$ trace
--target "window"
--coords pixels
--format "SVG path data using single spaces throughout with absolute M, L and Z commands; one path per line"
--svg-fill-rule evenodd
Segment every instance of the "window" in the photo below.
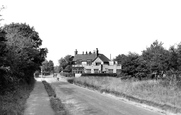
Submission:
M 98 69 L 94 69 L 94 73 L 98 73 L 99 70 Z
M 84 72 L 84 68 L 82 67 L 73 67 L 72 70 L 73 73 L 83 73 Z
M 99 65 L 101 65 L 101 62 L 96 62 L 97 67 Z
M 108 69 L 108 71 L 109 73 L 113 73 L 113 69 Z
M 91 73 L 91 69 L 86 69 L 86 73 Z
M 109 65 L 109 62 L 104 62 L 105 65 Z

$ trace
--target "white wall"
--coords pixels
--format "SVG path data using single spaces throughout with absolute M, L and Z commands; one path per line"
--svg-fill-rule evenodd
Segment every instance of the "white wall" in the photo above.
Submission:
M 91 69 L 91 73 L 94 73 L 94 69 L 98 69 L 100 72 L 101 68 L 101 65 L 97 66 L 93 65 L 89 66 L 84 66 L 85 72 L 87 68 L 88 69 Z
M 118 69 L 122 69 L 122 68 L 121 64 L 120 66 L 116 65 L 103 65 L 103 71 L 106 71 L 106 69 L 113 69 L 113 73 L 116 73 L 117 68 Z

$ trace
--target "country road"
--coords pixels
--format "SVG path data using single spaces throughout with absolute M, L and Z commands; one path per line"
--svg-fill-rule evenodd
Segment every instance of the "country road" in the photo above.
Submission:
M 129 103 L 125 102 L 121 100 L 116 99 L 112 97 L 104 95 L 94 91 L 88 90 L 72 84 L 67 83 L 65 80 L 61 79 L 60 80 L 59 82 L 52 82 L 51 84 L 55 90 L 57 94 L 57 95 L 62 101 L 65 105 L 68 110 L 69 110 L 71 115 L 164 115 L 155 111 L 144 109 L 146 108 L 139 107 Z

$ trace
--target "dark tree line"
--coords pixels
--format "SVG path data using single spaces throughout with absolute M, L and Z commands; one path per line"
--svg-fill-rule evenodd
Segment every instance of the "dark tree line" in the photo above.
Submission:
M 149 79 L 168 78 L 170 79 L 175 78 L 179 78 L 179 76 L 181 73 L 181 44 L 177 45 L 176 47 L 172 46 L 168 49 L 168 50 L 163 47 L 163 43 L 156 40 L 147 48 L 144 51 L 143 50 L 141 55 L 139 55 L 135 53 L 131 53 L 131 52 L 127 55 L 122 54 L 117 56 L 115 59 L 120 64 L 122 64 L 122 73 L 120 73 L 124 76 L 128 76 L 131 78 L 144 79 Z
M 0 89 L 3 88 L 3 89 L 10 83 L 14 83 L 21 82 L 31 84 L 32 81 L 33 83 L 34 77 L 33 79 L 33 74 L 36 70 L 40 70 L 40 67 L 42 63 L 45 59 L 47 53 L 47 49 L 45 48 L 40 48 L 42 41 L 39 36 L 38 34 L 33 27 L 28 26 L 30 25 L 19 23 L 10 23 L 12 24 L 4 25 L 0 30 Z

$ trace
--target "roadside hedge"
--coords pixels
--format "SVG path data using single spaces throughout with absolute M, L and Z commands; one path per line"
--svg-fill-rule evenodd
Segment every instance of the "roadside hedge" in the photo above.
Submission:
M 81 77 L 82 76 L 85 77 L 90 76 L 92 76 L 97 77 L 95 76 L 99 77 L 103 77 L 107 76 L 112 77 L 117 77 L 117 74 L 115 73 L 82 73 Z

